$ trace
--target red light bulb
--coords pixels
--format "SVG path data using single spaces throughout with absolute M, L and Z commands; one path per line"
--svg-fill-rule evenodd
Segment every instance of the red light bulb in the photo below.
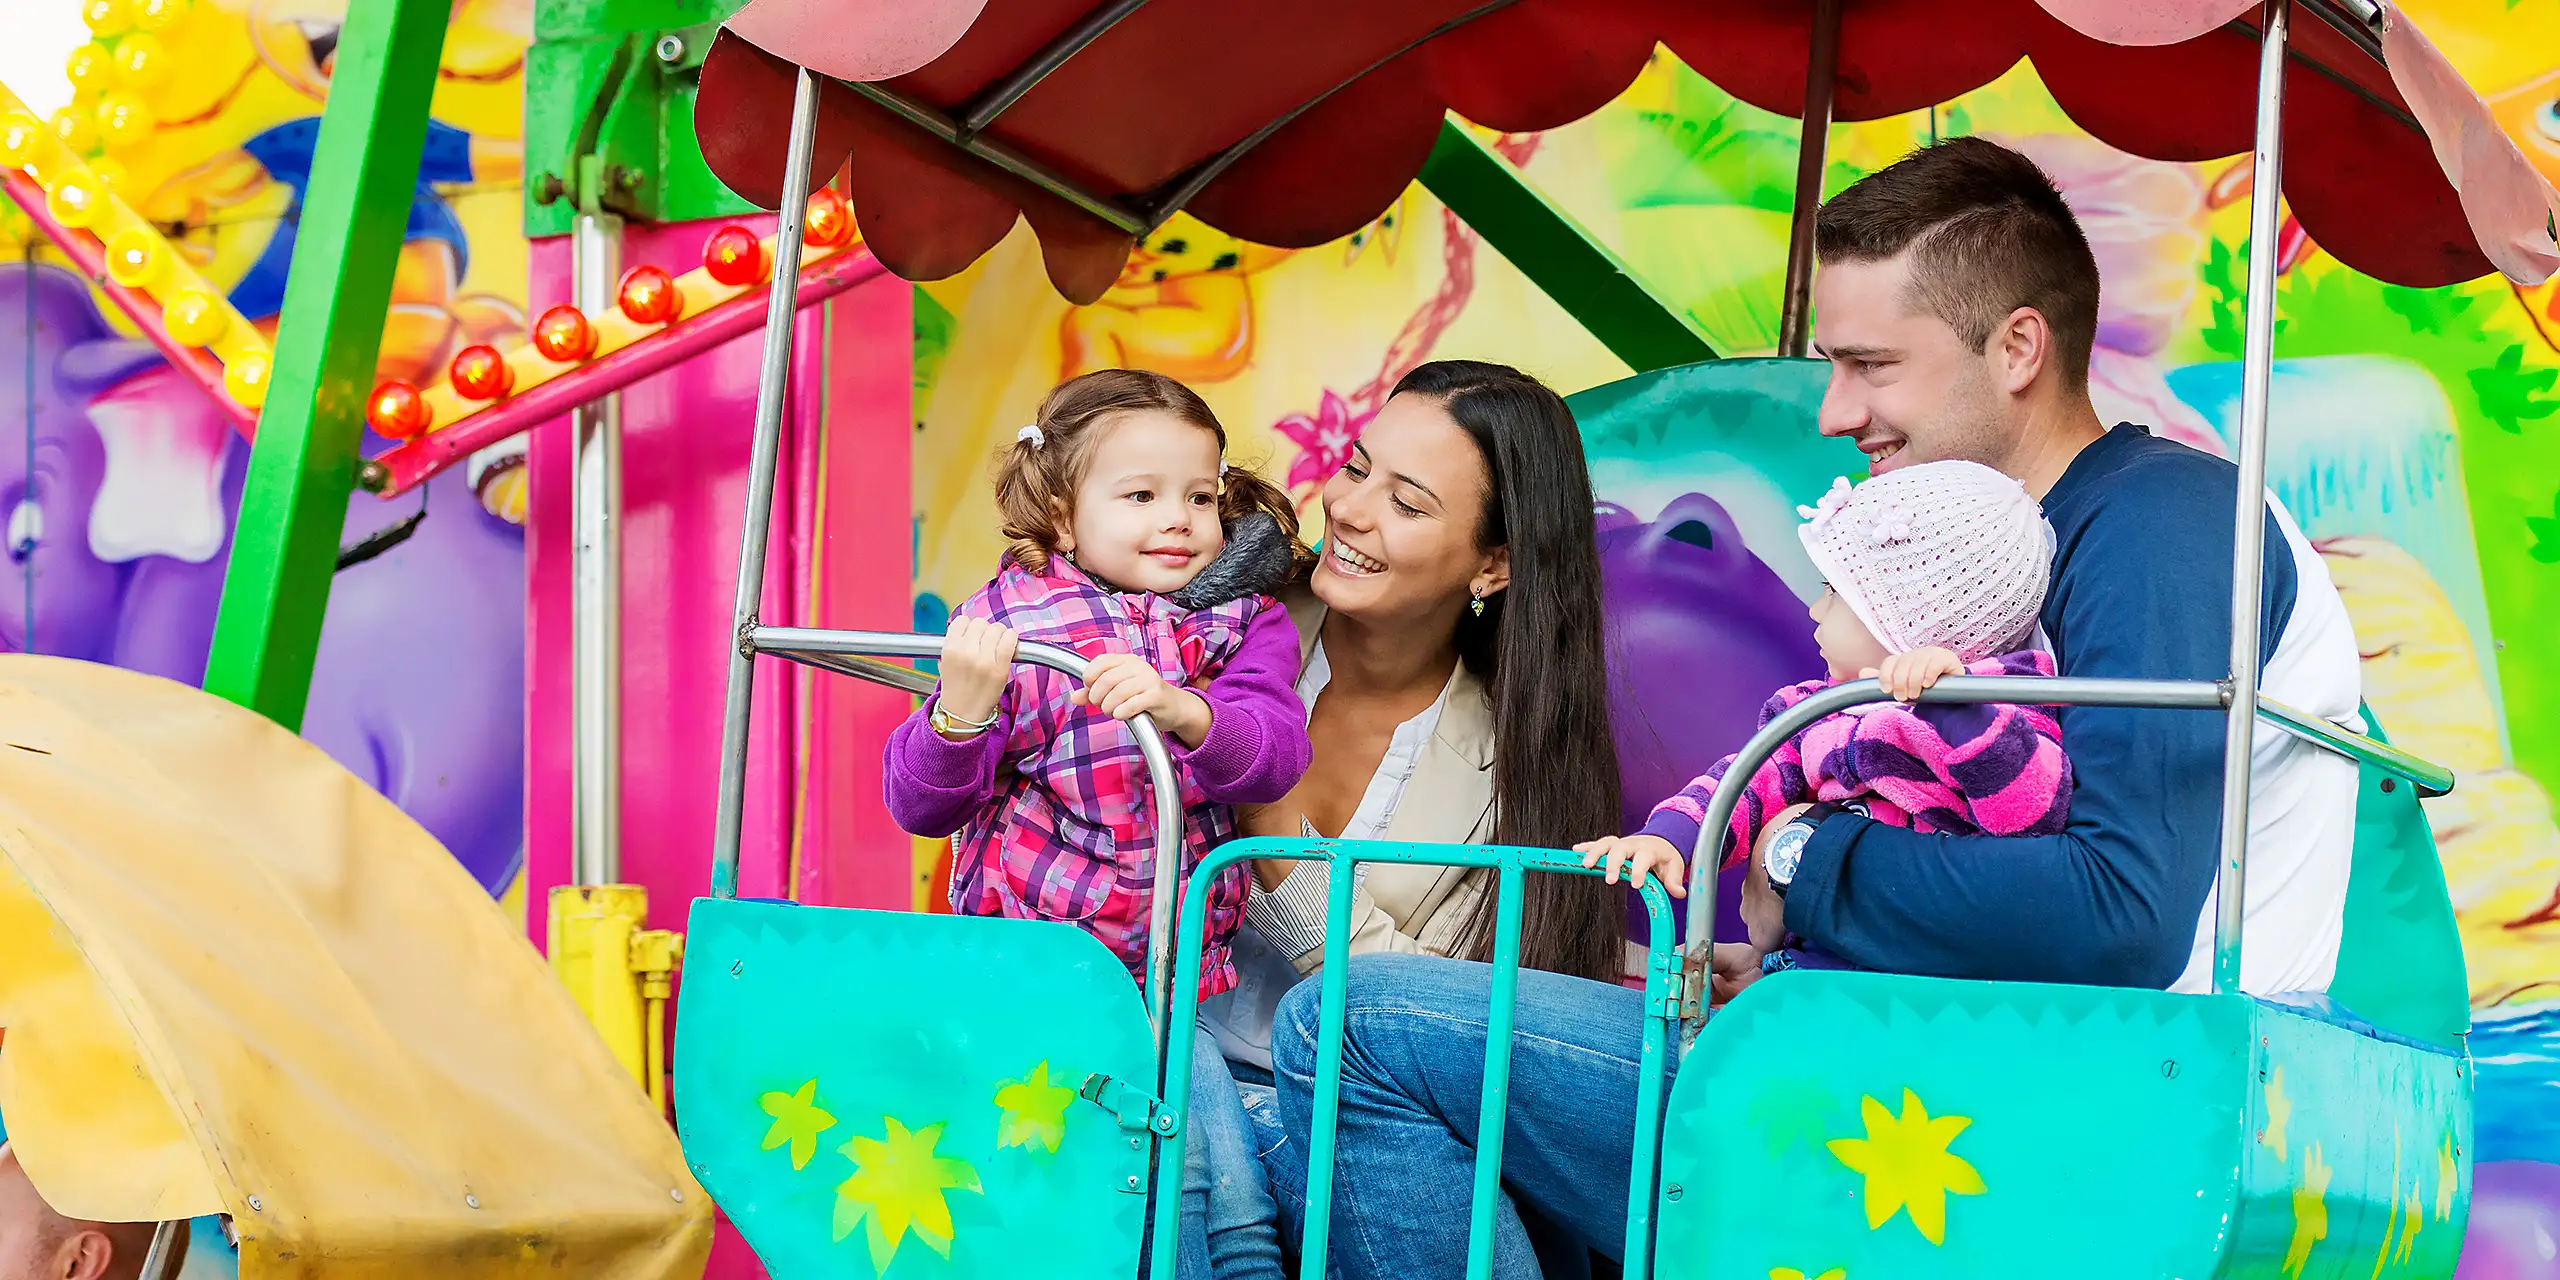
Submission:
M 659 267 L 644 264 L 632 268 L 624 274 L 617 289 L 617 305 L 624 315 L 637 324 L 668 324 L 679 318 L 683 305 L 681 291 L 669 274 Z
M 414 385 L 395 379 L 384 382 L 376 388 L 367 402 L 366 421 L 376 433 L 388 439 L 407 439 L 423 433 L 432 425 L 433 410 Z
M 467 400 L 492 401 L 505 397 L 512 389 L 514 378 L 512 369 L 495 347 L 483 344 L 466 347 L 457 353 L 449 366 L 449 381 L 456 392 Z
M 805 239 L 808 244 L 821 247 L 834 247 L 845 243 L 852 238 L 855 227 L 850 204 L 841 193 L 831 188 L 820 188 L 811 194 L 804 218 Z
M 557 304 L 543 312 L 535 324 L 532 343 L 545 358 L 558 363 L 575 363 L 586 359 L 593 354 L 597 343 L 596 331 L 581 311 L 571 304 Z
M 763 248 L 759 237 L 742 225 L 730 224 L 717 229 L 706 242 L 703 253 L 703 268 L 716 282 L 733 287 L 747 287 L 762 282 L 767 268 Z

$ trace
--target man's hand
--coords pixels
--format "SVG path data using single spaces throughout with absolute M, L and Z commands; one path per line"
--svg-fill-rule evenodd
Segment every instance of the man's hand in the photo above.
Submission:
M 1941 647 L 1928 647 L 1907 652 L 1889 655 L 1880 667 L 1861 671 L 1862 678 L 1876 678 L 1887 693 L 1899 701 L 1910 703 L 1944 677 L 1963 673 L 1965 664 L 1953 652 Z
M 1604 882 L 1618 884 L 1622 867 L 1629 885 L 1641 888 L 1648 873 L 1659 876 L 1669 894 L 1676 898 L 1686 898 L 1687 884 L 1682 855 L 1670 842 L 1658 836 L 1640 833 L 1632 836 L 1610 836 L 1573 845 L 1574 850 L 1583 853 L 1582 865 L 1587 868 L 1599 866 L 1605 858 Z
M 1748 944 L 1738 943 L 1716 943 L 1712 948 L 1709 1005 L 1720 1005 L 1730 1000 L 1762 976 L 1761 965 L 1763 953 Z
M 1008 627 L 980 618 L 959 615 L 950 620 L 939 664 L 941 684 L 940 707 L 949 718 L 970 722 L 990 720 L 1010 679 L 1012 663 L 1018 647 L 1018 634 Z M 977 731 L 965 731 L 958 737 L 974 737 Z
M 1775 834 L 1813 806 L 1804 803 L 1779 811 L 1763 827 L 1752 853 L 1743 889 L 1741 911 L 1752 945 L 1764 954 L 1777 949 L 1785 939 L 1784 901 L 1768 883 L 1765 865 L 1766 854 Z
M 1071 693 L 1072 704 L 1093 706 L 1118 720 L 1127 721 L 1142 713 L 1151 715 L 1158 727 L 1194 750 L 1202 743 L 1213 719 L 1211 707 L 1198 693 L 1172 685 L 1144 659 L 1135 654 L 1113 653 L 1092 660 L 1084 686 Z

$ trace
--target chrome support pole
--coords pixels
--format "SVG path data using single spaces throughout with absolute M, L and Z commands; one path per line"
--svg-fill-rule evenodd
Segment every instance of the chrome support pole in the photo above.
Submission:
M 1810 352 L 1810 291 L 1814 252 L 1814 234 L 1827 158 L 1828 133 L 1836 97 L 1839 36 L 1843 0 L 1814 0 L 1797 168 L 1780 323 L 1779 355 L 1802 358 Z
M 724 715 L 711 892 L 717 898 L 735 897 L 743 826 L 755 651 L 752 638 L 762 595 L 774 491 L 786 405 L 795 322 L 797 290 L 819 94 L 818 78 L 805 67 L 796 69 L 795 95 L 777 227 L 744 515 Z
M 622 503 L 620 394 L 614 393 L 573 410 L 573 737 L 572 882 L 581 885 L 615 884 L 620 881 L 620 520 Z M 575 219 L 572 236 L 574 303 L 591 317 L 612 306 L 619 270 L 621 221 L 613 215 L 581 212 Z
M 2225 994 L 2240 990 L 2242 931 L 2246 902 L 2245 866 L 2252 760 L 2259 692 L 2263 572 L 2267 512 L 2265 490 L 2281 193 L 2283 99 L 2291 0 L 2265 0 L 2258 74 L 2256 137 L 2253 158 L 2241 418 L 2237 438 L 2239 475 L 2235 495 L 2230 665 L 2232 696 L 2225 719 L 2223 793 L 2214 933 L 2214 991 Z

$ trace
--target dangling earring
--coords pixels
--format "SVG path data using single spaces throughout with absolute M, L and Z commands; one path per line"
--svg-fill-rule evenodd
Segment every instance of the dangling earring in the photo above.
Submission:
M 1470 611 L 1473 616 L 1480 618 L 1484 614 L 1485 604 L 1481 588 L 1471 588 L 1471 596 Z

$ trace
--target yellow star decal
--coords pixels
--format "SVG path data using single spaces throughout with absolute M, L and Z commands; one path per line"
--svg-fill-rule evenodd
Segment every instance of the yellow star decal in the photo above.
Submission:
M 2453 1211 L 2459 1177 L 2459 1171 L 2451 1136 L 2447 1135 L 2438 1152 L 2438 1183 L 2434 1217 L 2439 1221 L 2449 1220 Z
M 997 1147 L 1032 1146 L 1035 1141 L 1052 1153 L 1058 1150 L 1064 1135 L 1065 1113 L 1079 1095 L 1074 1089 L 1049 1084 L 1049 1064 L 1043 1059 L 1024 1079 L 1003 1081 L 994 1095 L 994 1103 L 1002 1112 Z
M 2325 1203 L 2325 1193 L 2331 1178 L 2331 1169 L 2323 1162 L 2319 1145 L 2315 1142 L 2307 1150 L 2302 1184 L 2295 1187 L 2291 1194 L 2295 1226 L 2283 1266 L 2289 1274 L 2299 1277 L 2307 1264 L 2313 1246 L 2328 1234 L 2328 1224 Z
M 2290 1099 L 2284 1094 L 2282 1081 L 2283 1069 L 2279 1066 L 2273 1069 L 2265 1087 L 2266 1126 L 2259 1134 L 2260 1142 L 2271 1148 L 2279 1162 L 2287 1161 L 2286 1129 L 2292 1107 Z
M 1808 1276 L 1805 1272 L 1792 1268 L 1781 1267 L 1772 1269 L 1769 1273 L 1769 1280 L 1845 1280 L 1846 1273 L 1844 1268 L 1833 1268 L 1814 1276 Z
M 761 1096 L 760 1107 L 774 1119 L 762 1143 L 762 1149 L 771 1150 L 787 1144 L 794 1171 L 802 1170 L 814 1154 L 817 1135 L 836 1124 L 835 1117 L 816 1105 L 814 1098 L 815 1081 L 813 1077 L 794 1093 L 770 1092 Z
M 2412 1254 L 2415 1238 L 2423 1226 L 2425 1219 L 2420 1194 L 2413 1179 L 2408 1198 L 2404 1208 L 2398 1245 L 2393 1254 L 2393 1262 L 2401 1264 L 2408 1263 Z
M 1914 1092 L 1904 1089 L 1901 1117 L 1895 1118 L 1872 1096 L 1861 1097 L 1861 1108 L 1867 1137 L 1831 1140 L 1827 1148 L 1848 1168 L 1865 1176 L 1863 1196 L 1869 1229 L 1879 1229 L 1899 1210 L 1907 1209 L 1914 1227 L 1933 1245 L 1943 1245 L 1946 1194 L 1983 1195 L 1985 1184 L 1972 1165 L 1946 1149 L 1970 1123 L 1969 1117 L 1951 1116 L 1932 1119 Z
M 856 1136 L 840 1150 L 857 1165 L 855 1174 L 839 1185 L 833 1218 L 833 1238 L 841 1242 L 859 1225 L 865 1229 L 874 1274 L 884 1273 L 910 1232 L 927 1247 L 948 1260 L 954 1232 L 945 1191 L 983 1192 L 976 1170 L 964 1160 L 936 1155 L 935 1149 L 945 1125 L 936 1123 L 911 1132 L 896 1118 L 884 1117 L 884 1139 Z

